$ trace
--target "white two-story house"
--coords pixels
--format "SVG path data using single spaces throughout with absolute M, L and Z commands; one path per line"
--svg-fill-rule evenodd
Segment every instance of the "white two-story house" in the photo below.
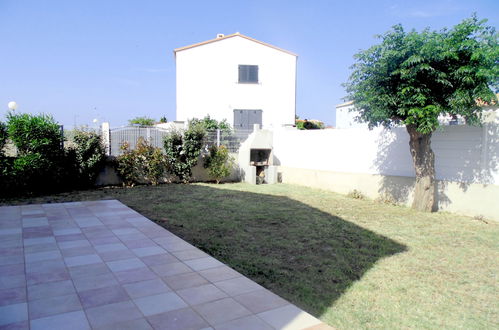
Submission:
M 174 53 L 176 62 L 176 121 L 187 121 L 193 118 L 202 118 L 209 114 L 211 118 L 219 120 L 225 119 L 236 129 L 252 129 L 254 124 L 259 124 L 265 127 L 274 127 L 294 124 L 295 118 L 296 88 L 296 71 L 297 55 L 274 46 L 237 33 L 225 36 L 220 33 L 215 39 L 175 49 Z

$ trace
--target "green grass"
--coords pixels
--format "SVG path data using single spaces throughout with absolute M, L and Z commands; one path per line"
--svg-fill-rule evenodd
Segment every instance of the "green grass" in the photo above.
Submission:
M 189 185 L 172 184 L 153 187 L 138 187 L 131 189 L 105 189 L 82 191 L 28 199 L 4 201 L 3 204 L 54 202 L 114 198 L 119 200 L 266 287 L 338 329 L 371 328 L 499 328 L 499 285 L 498 281 L 499 239 L 499 224 L 447 213 L 420 213 L 404 207 L 384 205 L 368 200 L 359 200 L 329 192 L 285 184 L 269 185 L 226 184 L 222 185 L 194 184 Z

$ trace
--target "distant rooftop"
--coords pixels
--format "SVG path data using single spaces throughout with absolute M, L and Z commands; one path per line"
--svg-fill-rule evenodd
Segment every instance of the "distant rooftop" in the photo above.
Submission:
M 350 105 L 351 105 L 355 102 L 351 101 L 346 102 L 341 104 L 336 105 L 336 108 L 343 107 Z

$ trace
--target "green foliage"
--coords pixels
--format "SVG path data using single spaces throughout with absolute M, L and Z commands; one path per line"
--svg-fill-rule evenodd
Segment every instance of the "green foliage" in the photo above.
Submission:
M 14 143 L 18 150 L 19 155 L 22 156 L 34 153 L 40 153 L 43 157 L 51 159 L 60 157 L 62 153 L 62 144 L 63 140 L 60 127 L 51 116 L 42 114 L 41 115 L 21 114 L 9 114 L 8 117 L 7 129 L 10 140 Z
M 195 118 L 189 121 L 189 126 L 200 126 L 206 130 L 215 130 L 219 129 L 223 131 L 229 132 L 231 131 L 231 127 L 229 123 L 228 123 L 226 119 L 224 119 L 221 121 L 217 121 L 216 119 L 212 119 L 209 115 L 206 115 L 203 119 L 199 119 Z
M 128 121 L 130 125 L 149 126 L 153 126 L 155 122 L 155 120 L 151 118 L 144 116 L 140 117 L 136 117 Z
M 190 128 L 183 133 L 175 130 L 165 137 L 164 145 L 166 156 L 170 173 L 178 177 L 182 182 L 187 183 L 189 182 L 192 175 L 192 168 L 197 164 L 198 158 L 200 155 L 206 133 L 205 129 L 202 125 L 196 124 L 188 126 Z
M 159 184 L 161 179 L 164 177 L 167 170 L 167 162 L 165 156 L 161 150 L 161 149 L 153 146 L 145 140 L 139 140 L 136 149 L 136 153 L 142 157 L 141 167 L 144 179 L 149 182 L 153 185 Z
M 352 66 L 353 72 L 345 85 L 349 99 L 354 101 L 355 110 L 360 113 L 358 120 L 368 123 L 370 127 L 381 125 L 389 127 L 395 124 L 404 124 L 414 126 L 421 134 L 429 134 L 439 126 L 438 115 L 459 115 L 464 117 L 469 124 L 478 124 L 481 108 L 478 101 L 489 103 L 497 101 L 494 91 L 498 90 L 499 70 L 497 63 L 499 56 L 498 35 L 493 27 L 485 26 L 486 20 L 479 20 L 475 15 L 450 29 L 439 31 L 431 31 L 427 29 L 421 32 L 412 31 L 406 32 L 399 24 L 383 35 L 379 36 L 381 43 L 355 55 L 356 63 Z
M 324 129 L 324 123 L 317 121 L 310 121 L 306 119 L 305 120 L 301 120 L 297 119 L 295 122 L 297 129 L 302 130 L 322 129 Z
M 8 138 L 7 127 L 5 123 L 1 122 L 0 123 L 0 157 L 4 156 L 3 155 L 3 149 L 6 143 Z
M 122 154 L 116 158 L 117 164 L 117 171 L 122 180 L 125 186 L 133 186 L 139 182 L 139 172 L 135 155 L 128 142 L 124 142 L 120 147 Z
M 156 148 L 149 143 L 144 138 L 140 137 L 137 142 L 136 149 L 130 149 L 129 143 L 124 143 L 121 147 L 123 154 L 117 157 L 117 170 L 123 181 L 124 185 L 129 186 L 133 186 L 137 184 L 146 182 L 155 185 L 157 185 L 164 176 L 167 169 L 167 164 L 166 159 L 160 148 Z
M 366 197 L 361 191 L 354 189 L 354 190 L 349 192 L 347 195 L 349 197 L 355 199 L 363 200 L 367 198 Z
M 218 147 L 214 145 L 209 148 L 209 153 L 206 157 L 204 163 L 204 167 L 208 169 L 208 173 L 211 178 L 215 180 L 217 184 L 221 181 L 220 180 L 229 176 L 230 176 L 233 163 L 233 159 L 229 155 L 228 149 L 224 146 Z
M 74 143 L 74 153 L 75 165 L 76 165 L 80 183 L 85 186 L 90 186 L 94 184 L 99 173 L 105 165 L 105 159 L 106 159 L 104 147 L 102 144 L 100 136 L 97 133 L 81 129 L 74 131 L 73 137 L 72 139 Z
M 167 123 L 168 121 L 166 116 L 162 116 L 160 119 L 160 123 Z
M 15 114 L 8 114 L 7 119 L 6 132 L 9 139 L 15 144 L 18 153 L 17 157 L 1 157 L 0 182 L 0 194 L 9 196 L 34 193 L 50 192 L 67 188 L 70 183 L 67 179 L 70 173 L 70 166 L 66 166 L 66 159 L 62 146 L 63 140 L 60 127 L 51 116 L 45 115 Z
M 72 178 L 69 174 L 71 173 L 70 168 L 65 166 L 65 157 L 61 153 L 61 157 L 56 159 L 49 159 L 40 153 L 36 152 L 34 153 L 28 153 L 14 157 L 1 157 L 0 182 L 0 195 L 9 196 L 22 195 L 26 194 L 54 192 L 60 190 L 70 188 L 72 183 L 68 179 Z
M 78 130 L 74 132 L 72 139 L 74 147 L 63 150 L 63 138 L 61 134 L 61 128 L 52 117 L 47 115 L 9 114 L 7 125 L 0 124 L 0 143 L 8 138 L 16 145 L 18 153 L 16 157 L 0 157 L 0 195 L 18 195 L 46 193 L 94 185 L 97 175 L 102 167 L 105 159 L 104 150 L 100 142 L 100 138 L 97 134 Z
M 188 172 L 184 168 L 184 157 L 185 159 L 183 148 L 183 137 L 181 132 L 175 130 L 166 136 L 164 140 L 164 147 L 169 168 L 170 173 L 180 178 L 184 176 L 184 172 Z M 189 175 L 190 178 L 190 172 Z
M 36 180 L 36 176 L 40 176 L 42 180 L 45 174 L 51 175 L 53 164 L 39 153 L 29 153 L 15 158 L 13 164 L 12 169 L 14 176 L 24 179 L 20 181 L 23 183 L 28 182 L 39 181 L 41 180 Z

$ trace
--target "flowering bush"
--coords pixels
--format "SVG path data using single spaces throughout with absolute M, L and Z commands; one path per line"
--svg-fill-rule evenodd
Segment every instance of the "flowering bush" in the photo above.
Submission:
M 178 131 L 174 131 L 165 137 L 164 144 L 168 166 L 170 173 L 178 177 L 182 182 L 187 183 L 189 182 L 192 174 L 192 168 L 197 164 L 198 158 L 200 155 L 206 133 L 205 129 L 199 125 L 192 125 L 183 134 Z
M 130 145 L 125 142 L 121 147 L 123 154 L 117 158 L 117 170 L 123 181 L 124 185 L 129 186 L 133 186 L 139 183 L 150 183 L 154 185 L 158 184 L 165 175 L 167 171 L 167 162 L 165 156 L 159 148 L 153 146 L 148 142 L 144 138 L 140 137 L 137 142 L 136 149 L 130 149 Z
M 217 147 L 215 145 L 210 147 L 209 151 L 209 155 L 205 158 L 204 167 L 208 169 L 208 173 L 211 178 L 215 180 L 217 184 L 221 181 L 220 180 L 229 176 L 230 176 L 233 163 L 233 159 L 229 156 L 228 149 L 224 146 Z

